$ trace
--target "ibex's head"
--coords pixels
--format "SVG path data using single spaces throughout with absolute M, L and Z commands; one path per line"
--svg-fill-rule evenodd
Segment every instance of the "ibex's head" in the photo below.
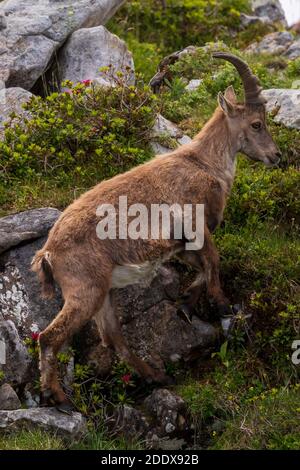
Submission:
M 265 101 L 261 94 L 262 88 L 259 84 L 259 80 L 251 71 L 248 65 L 239 58 L 231 54 L 219 52 L 221 53 L 214 53 L 212 57 L 225 59 L 233 64 L 236 68 L 243 82 L 245 95 L 245 100 L 244 104 L 238 103 L 232 86 L 226 89 L 224 96 L 221 92 L 218 97 L 219 104 L 226 116 L 229 126 L 233 131 L 237 137 L 239 143 L 238 150 L 254 160 L 258 160 L 262 161 L 268 166 L 272 166 L 278 164 L 280 160 L 281 154 L 278 148 L 274 142 L 267 128 L 266 119 Z

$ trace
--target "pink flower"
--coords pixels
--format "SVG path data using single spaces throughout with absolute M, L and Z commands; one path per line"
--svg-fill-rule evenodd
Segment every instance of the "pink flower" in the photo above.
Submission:
M 36 332 L 32 332 L 31 335 L 31 339 L 36 342 L 37 341 L 38 341 L 40 334 L 41 333 Z
M 85 79 L 87 80 L 83 80 L 80 82 L 86 86 L 89 86 L 90 85 L 92 81 L 89 79 Z
M 122 382 L 127 385 L 127 383 L 128 385 L 131 379 L 131 374 L 129 373 L 124 375 L 121 378 Z
M 70 89 L 68 89 L 64 91 L 66 92 L 64 93 L 68 94 L 72 94 L 74 92 Z

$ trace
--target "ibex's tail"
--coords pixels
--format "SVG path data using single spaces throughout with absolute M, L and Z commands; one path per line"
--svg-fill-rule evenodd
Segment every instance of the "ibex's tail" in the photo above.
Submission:
M 31 266 L 31 270 L 37 273 L 40 282 L 42 287 L 42 296 L 46 298 L 52 298 L 55 293 L 55 283 L 53 275 L 50 254 L 48 251 L 40 250 L 36 254 L 32 261 Z

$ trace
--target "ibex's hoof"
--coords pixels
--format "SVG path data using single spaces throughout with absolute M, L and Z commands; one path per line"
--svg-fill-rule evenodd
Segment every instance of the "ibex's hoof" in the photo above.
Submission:
M 177 309 L 177 313 L 180 318 L 187 323 L 191 324 L 192 320 L 193 312 L 193 310 L 189 305 L 185 304 L 180 304 Z

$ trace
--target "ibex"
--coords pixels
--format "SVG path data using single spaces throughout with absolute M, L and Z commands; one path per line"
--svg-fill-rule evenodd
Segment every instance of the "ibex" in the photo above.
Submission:
M 123 338 L 119 321 L 111 304 L 111 289 L 132 283 L 138 271 L 143 272 L 142 266 L 171 257 L 174 253 L 197 270 L 198 274 L 194 282 L 185 292 L 181 301 L 181 310 L 186 313 L 192 309 L 199 298 L 201 286 L 205 281 L 208 295 L 222 312 L 227 310 L 229 303 L 222 290 L 219 278 L 219 259 L 211 234 L 221 222 L 226 202 L 234 180 L 237 153 L 241 152 L 255 161 L 262 161 L 269 167 L 278 164 L 281 155 L 267 128 L 265 105 L 258 79 L 245 62 L 230 53 L 213 53 L 214 58 L 225 59 L 234 65 L 243 82 L 245 98 L 244 103 L 238 103 L 232 85 L 223 94 L 219 92 L 217 109 L 198 135 L 188 144 L 166 154 L 159 156 L 129 171 L 102 182 L 73 202 L 63 213 L 50 231 L 48 239 L 43 248 L 35 254 L 31 268 L 38 273 L 45 297 L 54 294 L 55 282 L 60 286 L 64 300 L 64 307 L 52 322 L 39 336 L 42 397 L 63 407 L 68 401 L 58 380 L 56 355 L 64 343 L 68 340 L 91 319 L 95 319 L 104 345 L 109 345 L 145 379 L 161 382 L 167 379 L 166 374 L 151 367 L 131 352 Z M 127 195 L 128 204 L 140 203 L 148 207 L 154 203 L 181 204 L 205 204 L 204 245 L 199 251 L 185 251 L 185 240 L 139 239 L 112 239 L 101 240 L 97 237 L 96 228 L 98 222 L 97 209 L 99 205 L 108 203 L 117 206 L 120 195 Z

